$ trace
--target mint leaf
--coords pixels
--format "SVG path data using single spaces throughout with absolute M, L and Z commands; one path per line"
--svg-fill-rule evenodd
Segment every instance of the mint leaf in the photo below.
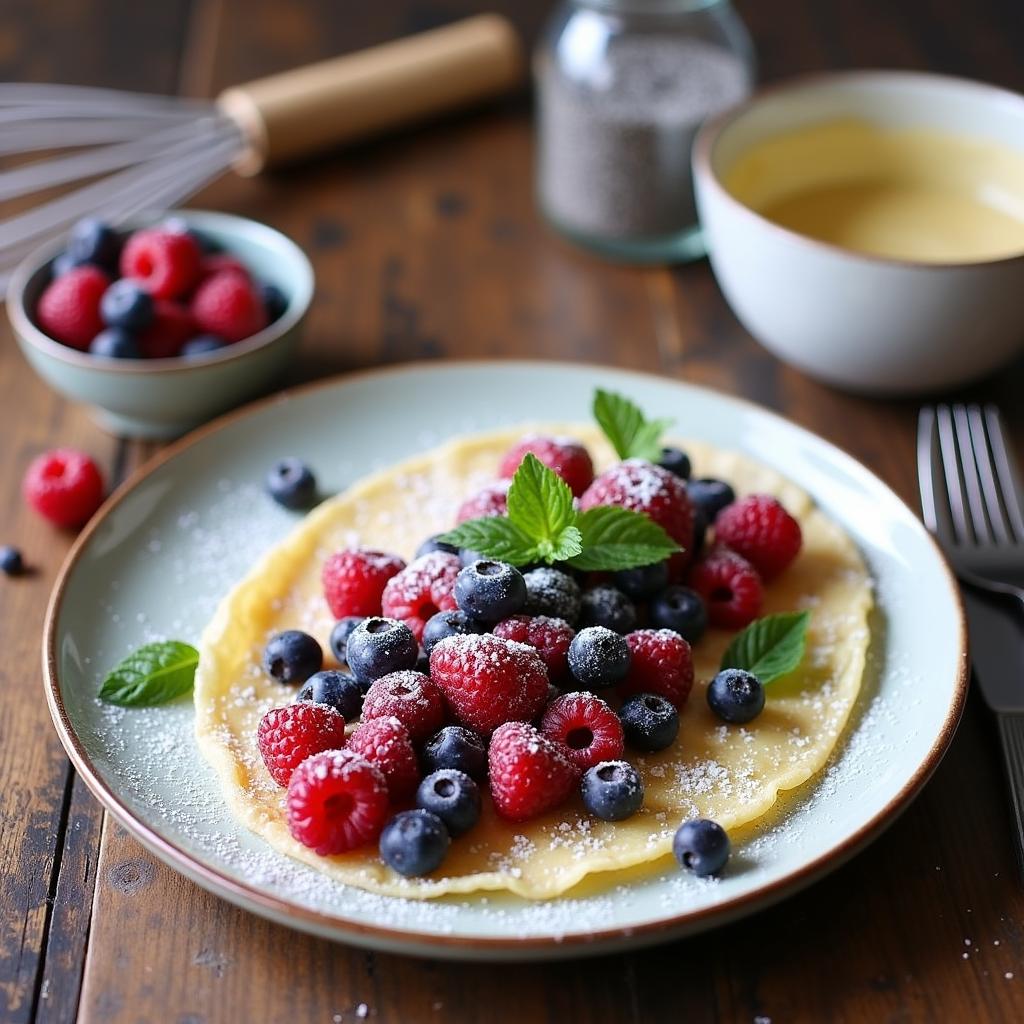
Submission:
M 569 564 L 576 568 L 589 571 L 626 569 L 662 561 L 681 549 L 662 527 L 641 513 L 615 506 L 597 506 L 577 515 L 576 523 L 582 538 L 582 553 L 569 559 Z
M 758 677 L 764 685 L 793 671 L 803 659 L 806 646 L 806 633 L 811 614 L 807 611 L 770 615 L 754 621 L 733 639 L 723 656 L 721 668 L 737 668 L 746 670 Z
M 639 407 L 627 398 L 615 393 L 596 389 L 592 409 L 595 419 L 621 459 L 638 458 L 656 462 L 661 454 L 660 436 L 673 422 L 669 419 L 647 420 Z
M 574 525 L 565 528 L 560 534 L 557 540 L 553 542 L 550 548 L 545 551 L 541 551 L 541 555 L 550 563 L 556 561 L 565 561 L 581 554 L 583 550 L 582 541 L 582 535 L 580 529 Z
M 474 550 L 485 556 L 517 565 L 526 564 L 540 557 L 537 546 L 534 540 L 505 516 L 491 516 L 469 520 L 460 524 L 453 530 L 440 536 L 439 540 L 459 547 Z
M 573 525 L 575 517 L 572 492 L 564 480 L 544 464 L 532 453 L 527 453 L 514 475 L 507 497 L 508 519 L 533 540 L 540 557 L 546 560 L 563 559 L 580 552 L 578 531 Z M 566 552 L 562 554 L 555 554 L 556 550 Z
M 191 690 L 199 658 L 198 651 L 190 645 L 177 641 L 168 641 L 147 644 L 124 658 L 104 679 L 99 692 L 100 698 L 110 703 L 128 707 L 154 706 L 171 700 Z

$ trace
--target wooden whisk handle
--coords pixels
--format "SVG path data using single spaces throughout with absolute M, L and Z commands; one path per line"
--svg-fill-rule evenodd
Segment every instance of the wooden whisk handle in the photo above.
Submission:
M 240 125 L 249 145 L 235 167 L 242 174 L 255 174 L 268 165 L 284 163 L 503 93 L 521 82 L 524 70 L 523 50 L 517 34 L 507 19 L 495 14 L 485 14 L 396 41 L 227 89 L 217 100 L 222 110 Z

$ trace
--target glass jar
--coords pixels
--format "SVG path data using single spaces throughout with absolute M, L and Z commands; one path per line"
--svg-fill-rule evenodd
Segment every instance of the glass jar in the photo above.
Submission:
M 534 64 L 537 93 L 537 190 L 541 209 L 552 224 L 567 237 L 610 258 L 639 263 L 665 263 L 698 258 L 704 253 L 693 197 L 690 163 L 691 142 L 701 121 L 748 96 L 754 81 L 754 50 L 748 32 L 728 0 L 570 0 L 558 6 L 536 49 Z

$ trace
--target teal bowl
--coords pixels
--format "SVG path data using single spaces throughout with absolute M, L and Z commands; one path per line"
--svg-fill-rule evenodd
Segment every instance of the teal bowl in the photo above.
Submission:
M 245 218 L 214 212 L 182 210 L 134 220 L 123 226 L 130 230 L 158 223 L 173 215 L 246 263 L 257 278 L 278 286 L 289 301 L 281 318 L 251 337 L 201 357 L 128 360 L 100 358 L 66 346 L 43 334 L 30 315 L 50 278 L 49 264 L 62 248 L 62 242 L 52 243 L 30 255 L 11 276 L 7 296 L 7 312 L 20 347 L 31 366 L 54 390 L 71 399 L 89 404 L 100 427 L 120 436 L 153 439 L 170 439 L 265 391 L 282 376 L 292 358 L 313 293 L 314 275 L 308 259 L 295 243 L 275 229 Z

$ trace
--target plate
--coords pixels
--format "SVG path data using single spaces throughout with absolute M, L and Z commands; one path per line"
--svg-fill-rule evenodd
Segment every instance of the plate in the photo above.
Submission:
M 691 385 L 615 369 L 552 363 L 426 363 L 348 376 L 282 394 L 220 420 L 165 451 L 115 493 L 72 548 L 55 588 L 45 626 L 44 669 L 52 718 L 73 763 L 97 798 L 152 853 L 205 888 L 257 914 L 327 937 L 383 950 L 453 958 L 523 959 L 601 953 L 689 934 L 761 909 L 832 870 L 881 832 L 919 791 L 949 745 L 966 693 L 965 625 L 956 584 L 936 546 L 912 512 L 872 473 L 824 440 L 754 405 Z M 378 896 L 338 884 L 274 851 L 235 823 L 192 737 L 192 705 L 187 699 L 159 708 L 126 710 L 104 704 L 94 697 L 106 670 L 142 642 L 169 637 L 195 641 L 225 592 L 297 519 L 264 496 L 261 481 L 273 460 L 295 454 L 310 463 L 327 493 L 458 434 L 543 419 L 587 421 L 594 387 L 624 391 L 652 415 L 674 417 L 674 431 L 748 454 L 778 469 L 805 489 L 855 538 L 875 578 L 878 604 L 865 686 L 847 732 L 823 773 L 788 797 L 770 818 L 734 837 L 735 853 L 725 877 L 705 881 L 671 868 L 610 887 L 595 885 L 551 901 L 531 902 L 510 895 L 418 901 Z

